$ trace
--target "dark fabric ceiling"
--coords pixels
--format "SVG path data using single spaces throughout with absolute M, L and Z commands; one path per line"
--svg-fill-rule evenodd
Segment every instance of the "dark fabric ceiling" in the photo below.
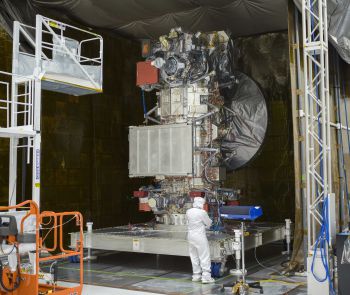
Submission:
M 138 39 L 145 38 L 157 38 L 161 35 L 168 33 L 171 28 L 181 27 L 188 32 L 222 30 L 227 30 L 231 32 L 233 37 L 252 35 L 283 30 L 287 30 L 287 14 L 288 0 L 0 0 L 0 23 L 11 35 L 12 21 L 16 20 L 33 25 L 37 13 L 64 21 L 73 22 L 90 27 L 111 31 L 117 34 Z M 329 33 L 331 42 L 345 61 L 350 64 L 350 0 L 328 0 Z M 294 0 L 297 6 L 301 7 L 301 0 Z
M 64 18 L 72 20 L 90 27 L 107 29 L 126 36 L 137 38 L 155 38 L 168 32 L 171 28 L 180 26 L 185 30 L 193 32 L 197 31 L 228 30 L 232 32 L 233 36 L 240 36 L 257 34 L 287 29 L 287 0 L 1 0 L 7 5 L 6 9 L 18 19 L 21 15 L 28 22 L 36 13 L 47 14 L 60 19 Z

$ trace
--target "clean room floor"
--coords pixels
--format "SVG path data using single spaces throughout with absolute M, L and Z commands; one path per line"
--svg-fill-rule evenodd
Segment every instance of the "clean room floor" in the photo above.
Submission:
M 216 280 L 216 283 L 211 285 L 203 285 L 200 283 L 193 283 L 191 280 L 191 266 L 189 257 L 163 256 L 146 254 L 124 253 L 100 253 L 97 260 L 84 263 L 84 284 L 83 295 L 102 294 L 100 295 L 115 294 L 126 295 L 130 294 L 141 295 L 146 294 L 150 295 L 155 294 L 189 294 L 193 295 L 202 294 L 208 295 L 215 294 L 231 294 L 231 288 L 226 288 L 222 291 L 222 285 L 233 283 L 235 279 L 227 273 L 221 278 Z M 269 267 L 268 269 L 259 266 L 255 259 L 254 251 L 247 251 L 248 281 L 259 281 L 264 289 L 264 294 L 274 295 L 285 294 L 295 295 L 298 294 L 306 294 L 306 289 L 305 284 L 306 278 L 302 277 L 289 277 L 283 276 L 278 272 L 283 268 L 279 265 L 287 258 L 280 255 L 282 249 L 281 245 L 273 244 L 257 249 L 257 257 L 262 265 Z M 60 265 L 59 270 L 59 281 L 73 282 L 77 281 L 79 264 L 65 262 Z M 234 266 L 232 258 L 227 265 L 230 269 Z M 250 294 L 260 294 L 252 288 Z

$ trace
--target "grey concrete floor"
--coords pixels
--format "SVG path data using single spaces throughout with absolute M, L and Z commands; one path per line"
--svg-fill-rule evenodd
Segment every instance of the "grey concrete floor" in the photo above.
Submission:
M 191 266 L 189 257 L 161 256 L 146 254 L 124 253 L 100 253 L 96 261 L 85 262 L 84 267 L 84 283 L 87 285 L 84 290 L 85 294 L 113 294 L 114 289 L 116 294 L 122 294 L 121 290 L 126 294 L 137 294 L 137 292 L 148 292 L 160 294 L 189 294 L 193 295 L 202 294 L 208 295 L 213 294 L 231 294 L 231 288 L 222 289 L 222 285 L 233 284 L 236 279 L 227 273 L 221 278 L 216 280 L 215 284 L 207 285 L 191 282 Z M 286 258 L 281 255 L 282 248 L 281 245 L 274 244 L 257 249 L 256 255 L 260 263 L 270 268 L 266 269 L 256 263 L 254 251 L 250 251 L 246 252 L 248 273 L 247 278 L 248 282 L 259 281 L 264 289 L 264 294 L 274 295 L 285 294 L 295 295 L 298 294 L 306 294 L 305 279 L 300 277 L 285 277 L 278 272 L 283 269 L 280 265 Z M 78 280 L 78 274 L 79 264 L 65 262 L 60 265 L 59 270 L 59 281 L 74 282 Z M 230 268 L 234 267 L 233 259 L 229 259 L 227 266 Z M 250 294 L 256 294 L 254 289 L 251 289 Z

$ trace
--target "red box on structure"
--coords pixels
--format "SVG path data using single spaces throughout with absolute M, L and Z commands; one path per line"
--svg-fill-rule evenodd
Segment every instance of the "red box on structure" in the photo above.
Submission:
M 205 192 L 201 191 L 191 191 L 190 190 L 189 195 L 191 198 L 199 197 L 203 197 L 205 196 Z
M 137 198 L 143 198 L 148 196 L 148 191 L 144 191 L 140 190 L 139 191 L 135 191 L 133 192 L 133 196 Z
M 239 201 L 237 200 L 230 200 L 226 202 L 226 205 L 229 206 L 239 206 Z
M 151 61 L 143 61 L 137 63 L 137 70 L 136 85 L 138 86 L 145 85 L 154 84 L 158 83 L 158 69 L 155 67 L 151 65 Z
M 151 210 L 151 207 L 147 204 L 149 203 L 139 203 L 139 211 L 148 212 L 152 211 Z

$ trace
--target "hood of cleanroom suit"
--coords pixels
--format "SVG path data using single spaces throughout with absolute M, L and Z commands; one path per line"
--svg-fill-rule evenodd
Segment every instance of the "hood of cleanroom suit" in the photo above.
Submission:
M 195 197 L 194 199 L 193 208 L 203 209 L 205 203 L 205 199 L 201 197 Z

